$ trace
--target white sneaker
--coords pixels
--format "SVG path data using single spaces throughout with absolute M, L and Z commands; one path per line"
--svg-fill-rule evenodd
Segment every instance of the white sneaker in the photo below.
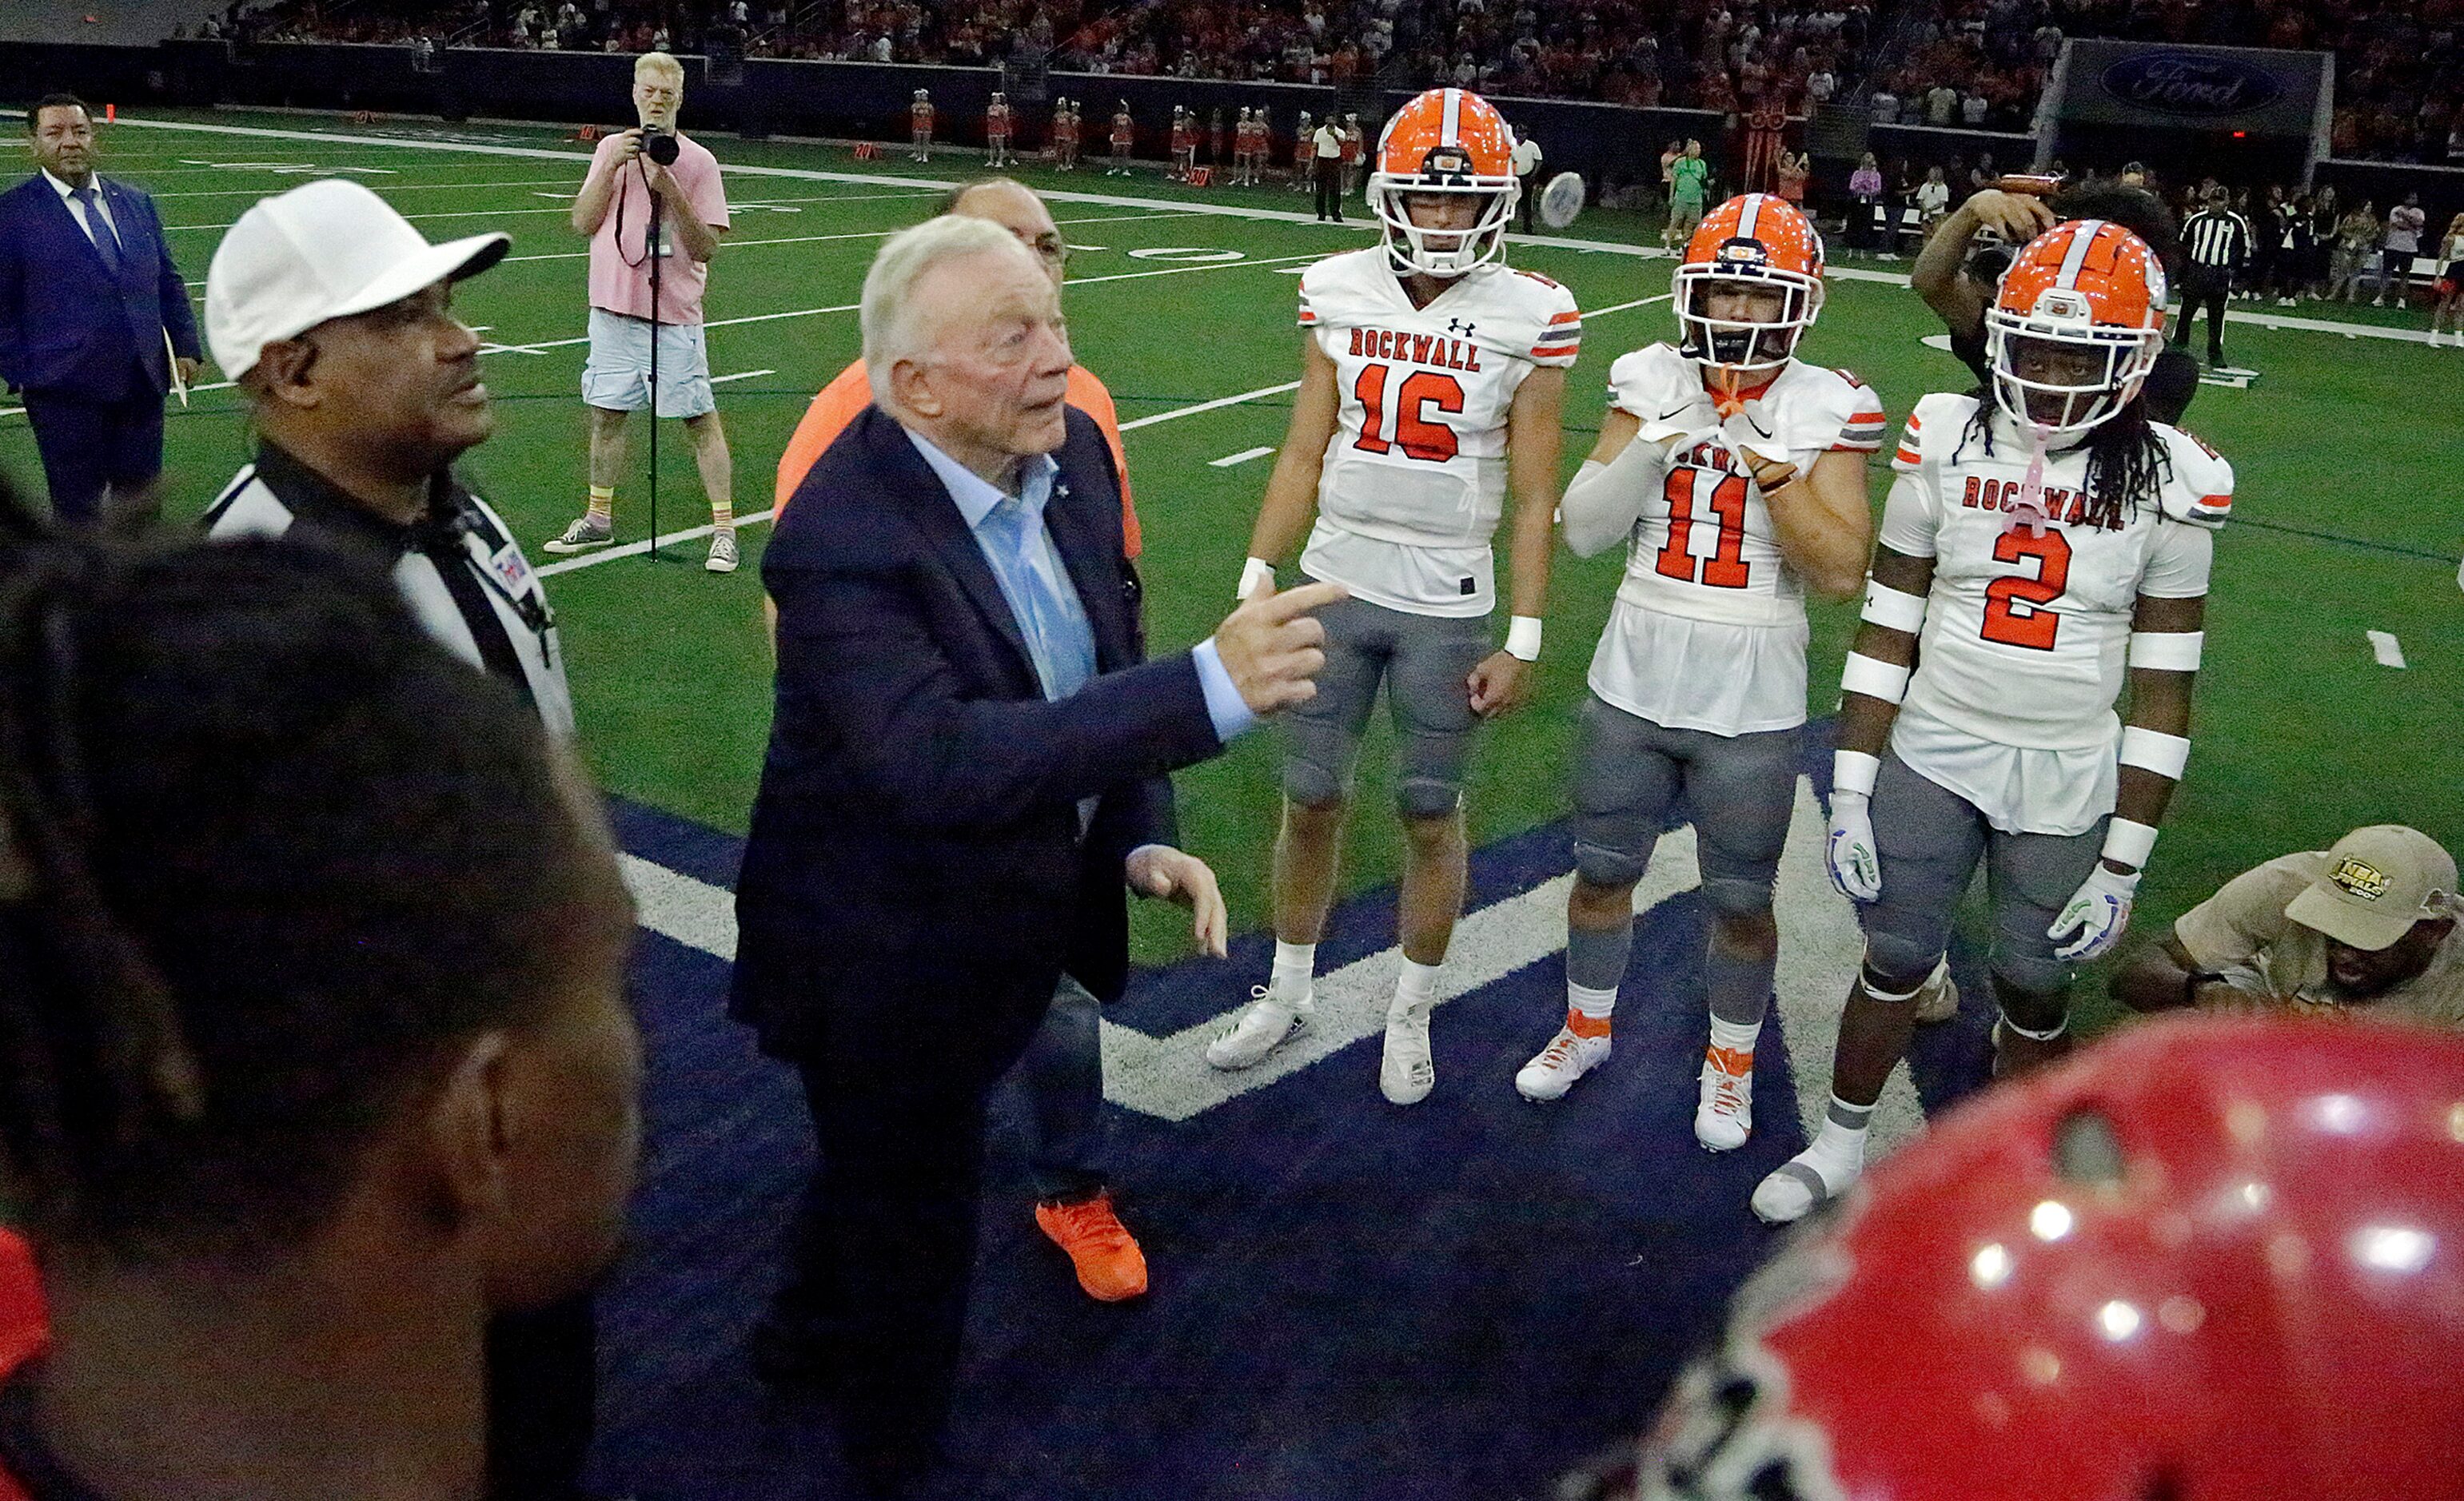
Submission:
M 1699 1099 L 1693 1126 L 1698 1142 L 1709 1151 L 1728 1151 L 1743 1145 L 1750 1135 L 1752 1124 L 1751 1101 L 1752 1078 L 1749 1058 L 1745 1072 L 1731 1073 L 1717 1055 L 1724 1050 L 1708 1050 L 1699 1076 Z
M 1390 1009 L 1383 1043 L 1379 1079 L 1380 1092 L 1390 1102 L 1398 1105 L 1416 1104 L 1433 1090 L 1435 1075 L 1429 1034 L 1431 1003 Z
M 705 565 L 706 571 L 715 574 L 730 574 L 737 570 L 739 559 L 737 543 L 734 529 L 730 527 L 716 530 L 712 533 L 710 550 Z
M 1751 1198 L 1751 1208 L 1758 1218 L 1772 1224 L 1790 1223 L 1804 1217 L 1816 1207 L 1844 1194 L 1860 1178 L 1863 1164 L 1861 1151 L 1854 1162 L 1842 1162 L 1811 1146 L 1767 1176 L 1758 1186 Z
M 1249 1068 L 1263 1061 L 1277 1047 L 1308 1031 L 1313 1012 L 1313 996 L 1306 990 L 1297 1001 L 1287 1001 L 1274 994 L 1268 986 L 1259 986 L 1252 989 L 1252 1001 L 1230 1029 L 1206 1046 L 1205 1057 L 1209 1065 L 1220 1070 L 1234 1071 Z
M 543 543 L 544 551 L 556 554 L 571 554 L 608 544 L 613 540 L 612 522 L 595 524 L 587 513 L 572 521 L 561 534 Z
M 1573 1033 L 1570 1027 L 1563 1026 L 1543 1051 L 1529 1061 L 1515 1077 L 1514 1087 L 1527 1101 L 1545 1102 L 1558 1100 L 1587 1073 L 1609 1058 L 1613 1049 L 1611 1035 L 1584 1036 Z
M 1916 1021 L 1921 1024 L 1931 1024 L 1948 1020 L 1958 1013 L 1961 993 L 1949 973 L 1946 955 L 1927 978 L 1914 999 Z

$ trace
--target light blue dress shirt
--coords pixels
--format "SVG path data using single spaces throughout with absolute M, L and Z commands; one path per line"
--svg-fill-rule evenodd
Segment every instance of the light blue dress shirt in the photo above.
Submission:
M 1019 495 L 1011 497 L 910 428 L 906 435 L 947 489 L 992 571 L 1021 632 L 1047 701 L 1067 697 L 1096 674 L 1096 652 L 1090 622 L 1043 518 L 1058 476 L 1058 464 L 1048 455 L 1036 455 L 1022 466 Z M 1192 651 L 1210 718 L 1219 740 L 1228 742 L 1257 722 L 1231 680 L 1210 637 Z

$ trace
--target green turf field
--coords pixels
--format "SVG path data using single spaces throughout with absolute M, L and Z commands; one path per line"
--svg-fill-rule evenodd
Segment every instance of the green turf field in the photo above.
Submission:
M 2250 389 L 2203 388 L 2189 423 L 2237 468 L 2236 518 L 2220 539 L 2192 765 L 2144 892 L 2139 932 L 2151 932 L 2213 883 L 2264 857 L 2324 843 L 2352 824 L 2398 818 L 2464 848 L 2464 789 L 2455 771 L 2464 499 L 2455 486 L 2464 354 L 2342 332 L 2239 327 L 2230 353 L 2265 373 Z M 1075 251 L 1067 306 L 1079 356 L 1117 395 L 1127 438 L 1145 534 L 1152 638 L 1159 650 L 1197 641 L 1228 604 L 1269 458 L 1217 468 L 1209 462 L 1280 441 L 1287 398 L 1277 394 L 1175 418 L 1180 409 L 1295 379 L 1294 269 L 1366 241 L 1368 231 L 1198 212 L 1213 205 L 1307 210 L 1307 198 L 1279 187 L 1192 192 L 1157 181 L 1028 170 L 1035 186 L 1150 202 L 1053 204 Z M 221 230 L 253 199 L 312 176 L 349 171 L 391 199 L 433 240 L 499 228 L 516 236 L 510 261 L 464 289 L 457 308 L 499 346 L 485 364 L 500 425 L 464 468 L 528 543 L 534 556 L 583 503 L 584 245 L 564 223 L 588 150 L 545 128 L 375 126 L 460 150 L 383 143 L 335 119 L 220 113 L 192 120 L 252 134 L 120 124 L 106 134 L 104 171 L 155 192 L 183 267 L 200 284 Z M 743 533 L 747 567 L 730 578 L 704 575 L 699 542 L 674 544 L 678 563 L 622 557 L 553 578 L 587 757 L 611 791 L 740 832 L 757 781 L 770 702 L 754 526 Z M 737 212 L 708 294 L 710 358 L 736 459 L 739 515 L 766 508 L 777 457 L 807 397 L 858 350 L 853 304 L 878 239 L 928 212 L 933 191 L 914 180 L 966 176 L 973 161 L 856 163 L 846 148 L 714 140 Z M 1573 709 L 1620 563 L 1558 555 L 1539 703 L 1486 736 L 1468 802 L 1479 841 L 1561 816 Z M 1510 258 L 1571 285 L 1590 315 L 1567 412 L 1569 473 L 1590 445 L 1615 355 L 1669 334 L 1668 262 L 1598 250 L 1515 244 Z M 1862 374 L 1898 420 L 1921 394 L 1969 383 L 1957 362 L 1919 342 L 1939 325 L 1902 285 L 1840 277 L 1805 353 Z M 1276 803 L 1272 737 L 1258 735 L 1179 779 L 1185 842 L 1220 870 L 1239 928 L 1264 924 L 1263 878 Z M 234 393 L 218 389 L 171 413 L 167 486 L 174 513 L 193 514 L 249 455 L 252 441 Z M 1397 847 L 1374 741 L 1347 875 L 1353 886 L 1391 880 Z M 662 441 L 662 529 L 708 521 L 680 425 Z M 1814 711 L 1828 713 L 1854 611 L 1815 610 Z M 1187 930 L 1172 911 L 1141 912 L 1138 957 L 1159 962 L 1184 950 Z M 39 474 L 22 416 L 0 417 L 0 465 L 28 484 Z M 1657 239 L 1638 219 L 1595 212 L 1571 232 L 1623 246 Z M 644 484 L 619 490 L 619 536 L 644 534 Z M 2394 324 L 2394 314 L 2305 306 L 2291 315 Z M 2395 636 L 2408 667 L 2377 665 L 2365 631 Z M 870 176 L 872 182 L 745 173 L 746 166 Z M 470 146 L 554 149 L 561 160 L 492 153 Z

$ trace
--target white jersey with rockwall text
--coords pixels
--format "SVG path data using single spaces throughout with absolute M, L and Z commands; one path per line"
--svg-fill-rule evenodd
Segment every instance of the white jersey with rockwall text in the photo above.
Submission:
M 2041 525 L 2018 512 L 2031 456 L 2031 440 L 1999 412 L 1991 415 L 1990 447 L 1971 396 L 1940 394 L 1918 402 L 1892 463 L 1897 475 L 1879 535 L 1881 546 L 1936 563 L 1917 666 L 1894 729 L 1892 747 L 1910 767 L 1960 794 L 2007 832 L 2081 833 L 2113 808 L 2120 722 L 2113 707 L 2125 683 L 2127 645 L 2138 598 L 2192 598 L 2207 594 L 2214 531 L 2229 516 L 2233 480 L 2230 465 L 2194 437 L 2163 424 L 2150 424 L 2166 454 L 2155 505 L 2105 502 L 2087 495 L 2088 445 L 2046 454 L 2042 472 Z
M 1622 356 L 1610 370 L 1610 404 L 1640 422 L 1637 443 L 1678 437 L 1661 491 L 1646 499 L 1633 533 L 1625 575 L 1592 667 L 1589 685 L 1604 701 L 1661 725 L 1729 735 L 1792 728 L 1807 718 L 1803 587 L 1779 549 L 1768 505 L 1737 443 L 1807 470 L 1828 451 L 1875 452 L 1887 424 L 1879 397 L 1854 375 L 1792 359 L 1725 422 L 1697 364 L 1661 342 Z
M 1393 609 L 1437 616 L 1485 615 L 1495 599 L 1490 539 L 1501 517 L 1507 486 L 1508 420 L 1516 392 L 1533 368 L 1572 366 L 1579 347 L 1580 315 L 1571 292 L 1551 280 L 1501 265 L 1485 265 L 1449 284 L 1427 307 L 1416 309 L 1381 248 L 1339 254 L 1310 266 L 1301 278 L 1299 320 L 1335 366 L 1340 401 L 1338 424 L 1321 460 L 1317 522 L 1302 559 L 1304 573 L 1347 584 L 1357 597 Z

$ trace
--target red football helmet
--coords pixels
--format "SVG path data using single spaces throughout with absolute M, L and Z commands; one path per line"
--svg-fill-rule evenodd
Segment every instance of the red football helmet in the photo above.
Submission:
M 2371 1501 L 2464 1493 L 2464 1038 L 2371 1022 L 2208 1017 L 2137 1026 L 2072 1061 L 1964 1104 L 1866 1177 L 1837 1216 L 1816 1222 L 1739 1292 L 1722 1345 L 1683 1376 L 1640 1456 L 1638 1497 L 1907 1501 Z
M 1801 211 L 1776 196 L 1750 192 L 1726 201 L 1706 216 L 1690 238 L 1673 279 L 1683 352 L 1699 362 L 1739 375 L 1756 377 L 1778 371 L 1792 357 L 1803 332 L 1814 324 L 1824 299 L 1824 251 L 1819 234 Z M 1712 317 L 1708 298 L 1712 294 L 1741 287 L 1776 290 L 1782 298 L 1776 316 L 1765 318 Z
M 0 1228 L 0 1380 L 40 1349 L 46 1340 L 46 1318 L 34 1265 L 27 1244 L 12 1232 Z
M 1368 203 L 1379 221 L 1386 249 L 1397 262 L 1434 277 L 1457 277 L 1503 254 L 1505 233 L 1521 189 L 1511 163 L 1516 138 L 1497 110 L 1478 95 L 1452 87 L 1428 90 L 1403 106 L 1384 126 L 1367 188 Z M 1427 229 L 1411 221 L 1408 198 L 1431 194 L 1472 198 L 1478 206 L 1477 217 L 1466 226 Z
M 2138 395 L 2162 348 L 2167 282 L 2160 261 L 2139 237 L 2112 222 L 2088 220 L 2060 223 L 2022 247 L 2004 275 L 1996 300 L 1985 315 L 1996 406 L 2024 428 L 2041 428 L 2048 439 L 2081 435 L 2118 413 Z

